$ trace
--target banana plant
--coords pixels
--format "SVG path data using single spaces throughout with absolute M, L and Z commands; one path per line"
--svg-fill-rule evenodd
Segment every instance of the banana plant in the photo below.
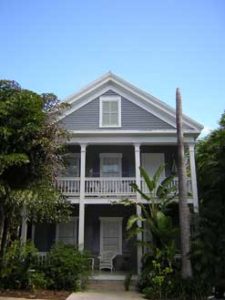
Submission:
M 137 242 L 153 253 L 158 249 L 165 251 L 168 256 L 175 256 L 175 238 L 179 230 L 173 225 L 172 218 L 167 214 L 169 204 L 176 201 L 177 193 L 176 186 L 173 184 L 174 176 L 169 176 L 160 182 L 161 175 L 164 169 L 164 165 L 161 165 L 152 177 L 140 166 L 140 173 L 147 188 L 147 191 L 142 189 L 143 185 L 139 186 L 135 183 L 131 184 L 133 190 L 140 194 L 141 198 L 140 202 L 129 199 L 121 200 L 122 205 L 133 205 L 141 207 L 142 215 L 133 215 L 128 219 L 127 226 L 128 236 L 131 237 L 137 236 L 140 232 L 142 233 L 147 230 L 151 234 L 152 240 L 147 242 L 142 240 Z M 137 226 L 138 222 L 144 224 L 145 222 L 145 226 Z

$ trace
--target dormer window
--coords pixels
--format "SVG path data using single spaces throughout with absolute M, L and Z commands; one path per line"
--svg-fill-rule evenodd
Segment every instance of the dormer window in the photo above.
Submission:
M 116 96 L 112 95 L 114 96 L 104 96 L 100 97 L 100 111 L 99 118 L 100 118 L 99 122 L 99 126 L 102 127 L 121 127 L 121 98 L 120 96 Z

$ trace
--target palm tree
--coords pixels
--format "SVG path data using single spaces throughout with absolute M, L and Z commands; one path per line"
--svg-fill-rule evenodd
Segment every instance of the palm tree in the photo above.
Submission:
M 179 183 L 178 187 L 179 191 L 179 214 L 180 230 L 181 252 L 181 260 L 182 264 L 181 275 L 184 279 L 192 277 L 192 269 L 191 262 L 189 257 L 190 249 L 190 225 L 189 210 L 187 202 L 187 186 L 186 171 L 184 157 L 184 144 L 182 122 L 182 104 L 181 95 L 179 90 L 177 87 L 176 94 L 176 117 L 177 133 L 178 155 L 178 175 Z

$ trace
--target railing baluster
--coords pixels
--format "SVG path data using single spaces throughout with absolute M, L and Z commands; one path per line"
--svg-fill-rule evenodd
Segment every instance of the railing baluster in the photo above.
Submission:
M 116 178 L 110 177 L 86 177 L 85 180 L 85 194 L 88 196 L 104 197 L 105 196 L 123 196 L 127 197 L 131 196 L 135 196 L 135 192 L 130 185 L 131 183 L 135 183 L 135 178 L 127 177 Z M 79 196 L 80 190 L 80 178 L 68 177 L 58 177 L 57 180 L 56 185 L 60 191 L 66 195 L 70 195 Z M 187 178 L 187 188 L 189 195 L 192 191 L 191 178 Z M 141 188 L 143 192 L 148 193 L 148 189 L 144 181 L 141 179 Z M 176 186 L 174 187 L 178 188 L 178 178 L 174 178 L 173 182 L 171 183 L 171 187 Z

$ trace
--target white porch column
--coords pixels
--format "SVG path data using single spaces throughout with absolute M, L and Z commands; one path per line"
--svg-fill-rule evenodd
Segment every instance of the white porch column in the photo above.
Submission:
M 140 187 L 141 185 L 141 181 L 140 170 L 139 168 L 141 164 L 140 157 L 140 144 L 136 144 L 134 145 L 135 151 L 135 166 L 136 184 Z M 137 247 L 137 271 L 139 275 L 141 272 L 141 267 L 142 251 L 142 247 L 143 246 L 139 245 Z M 137 205 L 136 208 L 136 212 L 138 216 L 142 216 L 141 207 Z M 140 202 L 141 200 L 141 195 L 137 192 L 136 196 L 137 198 L 137 202 Z M 142 233 L 138 233 L 137 237 L 137 241 L 138 240 L 142 241 Z M 142 222 L 138 221 L 137 223 L 138 227 L 140 227 L 142 226 Z
M 21 232 L 21 234 L 20 239 L 21 243 L 26 243 L 27 239 L 27 218 L 26 209 L 27 208 L 23 207 L 21 215 L 22 217 Z
M 197 183 L 196 172 L 195 157 L 194 144 L 189 144 L 188 147 L 189 147 L 190 163 L 191 178 L 192 188 L 192 192 L 194 204 L 194 211 L 197 212 L 198 212 L 199 208 L 198 197 Z
M 80 173 L 80 192 L 79 211 L 79 223 L 78 240 L 78 244 L 79 250 L 83 250 L 84 248 L 84 232 L 85 212 L 85 206 L 84 202 L 85 194 L 85 179 L 86 159 L 86 144 L 81 144 L 81 154 Z

